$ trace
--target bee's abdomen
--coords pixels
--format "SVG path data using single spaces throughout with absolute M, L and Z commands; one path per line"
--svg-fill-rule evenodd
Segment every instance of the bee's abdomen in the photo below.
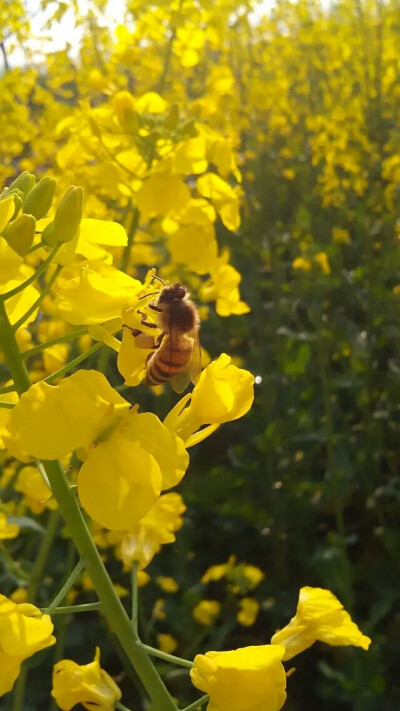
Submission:
M 150 357 L 147 365 L 146 382 L 150 385 L 157 385 L 168 381 L 175 375 L 185 369 L 191 357 L 192 352 L 192 348 L 188 348 L 176 346 L 172 347 L 167 341 L 166 345 L 162 344 L 158 350 Z

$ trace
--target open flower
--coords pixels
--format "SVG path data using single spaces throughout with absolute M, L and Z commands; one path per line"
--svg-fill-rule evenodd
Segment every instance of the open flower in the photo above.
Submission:
M 284 660 L 288 660 L 308 648 L 316 641 L 321 641 L 334 646 L 349 645 L 359 646 L 367 650 L 371 642 L 370 638 L 362 634 L 358 627 L 351 619 L 350 615 L 344 610 L 343 606 L 333 593 L 326 589 L 307 587 L 303 587 L 300 591 L 296 614 L 284 628 L 276 633 L 271 639 L 271 643 L 285 646 Z
M 20 530 L 18 524 L 8 523 L 7 518 L 4 514 L 0 512 L 0 542 L 3 540 L 16 538 L 18 535 Z
M 63 457 L 75 450 L 84 461 L 78 476 L 78 492 L 82 504 L 92 518 L 104 527 L 114 530 L 130 530 L 155 504 L 161 491 L 179 484 L 187 468 L 189 459 L 181 439 L 150 413 L 137 413 L 109 384 L 104 375 L 95 371 L 79 371 L 53 387 L 43 382 L 34 384 L 21 398 L 11 413 L 7 446 L 17 452 L 24 452 L 31 456 L 50 460 Z
M 121 691 L 109 674 L 100 667 L 100 651 L 97 646 L 94 661 L 86 665 L 79 665 L 73 661 L 65 659 L 60 661 L 54 666 L 52 695 L 59 707 L 64 711 L 70 711 L 75 705 L 80 704 L 87 709 L 96 708 L 97 711 L 111 711 L 115 706 L 115 702 L 121 698 Z
M 211 651 L 195 657 L 193 667 L 190 672 L 192 683 L 199 689 L 209 694 L 210 698 L 207 711 L 280 711 L 286 699 L 286 675 L 281 661 L 284 653 L 284 647 L 280 646 L 264 645 L 262 646 L 251 646 L 230 651 L 218 652 Z
M 22 661 L 39 651 L 55 643 L 55 639 L 52 635 L 53 625 L 49 615 L 44 615 L 34 605 L 27 603 L 17 603 L 13 602 L 3 595 L 0 595 L 0 696 L 11 690 L 19 674 Z
M 223 353 L 217 360 L 210 363 L 202 372 L 200 378 L 193 391 L 180 400 L 164 420 L 164 424 L 177 433 L 184 441 L 186 447 L 199 443 L 217 429 L 220 424 L 240 418 L 247 413 L 252 404 L 254 396 L 254 376 L 249 372 L 231 364 L 231 358 Z M 205 425 L 209 426 L 201 429 Z

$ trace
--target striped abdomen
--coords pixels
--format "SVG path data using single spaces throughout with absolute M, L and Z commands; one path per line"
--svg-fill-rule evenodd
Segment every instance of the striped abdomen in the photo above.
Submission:
M 194 343 L 193 338 L 185 334 L 179 334 L 178 338 L 171 335 L 165 335 L 160 346 L 148 359 L 147 364 L 146 383 L 149 385 L 158 385 L 168 381 L 176 375 L 186 369 L 192 356 Z

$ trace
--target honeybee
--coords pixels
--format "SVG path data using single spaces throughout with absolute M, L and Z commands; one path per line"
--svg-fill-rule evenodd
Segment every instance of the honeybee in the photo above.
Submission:
M 151 328 L 161 328 L 162 332 L 153 345 L 156 350 L 148 356 L 146 363 L 146 384 L 153 386 L 170 382 L 174 390 L 179 393 L 185 389 L 190 380 L 196 384 L 200 375 L 201 367 L 199 334 L 200 320 L 197 308 L 186 289 L 178 283 L 167 285 L 160 278 L 154 277 L 164 284 L 164 288 L 158 293 L 158 298 L 148 304 L 148 308 L 154 312 L 154 323 L 148 321 L 146 316 L 143 312 L 139 311 L 142 316 L 141 324 Z

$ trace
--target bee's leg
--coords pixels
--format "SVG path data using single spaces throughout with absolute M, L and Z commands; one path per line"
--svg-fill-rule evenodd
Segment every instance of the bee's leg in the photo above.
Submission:
M 162 332 L 157 338 L 155 342 L 155 348 L 159 348 L 161 344 L 164 335 Z
M 132 334 L 135 339 L 135 344 L 138 348 L 147 349 L 153 349 L 157 347 L 155 343 L 155 339 L 151 334 L 147 334 L 142 331 L 138 329 L 135 329 L 123 323 L 123 327 L 126 327 Z
M 147 315 L 142 312 L 138 310 L 137 314 L 138 313 L 142 316 L 141 320 L 141 324 L 150 328 L 158 328 L 157 324 L 150 322 L 147 319 Z

